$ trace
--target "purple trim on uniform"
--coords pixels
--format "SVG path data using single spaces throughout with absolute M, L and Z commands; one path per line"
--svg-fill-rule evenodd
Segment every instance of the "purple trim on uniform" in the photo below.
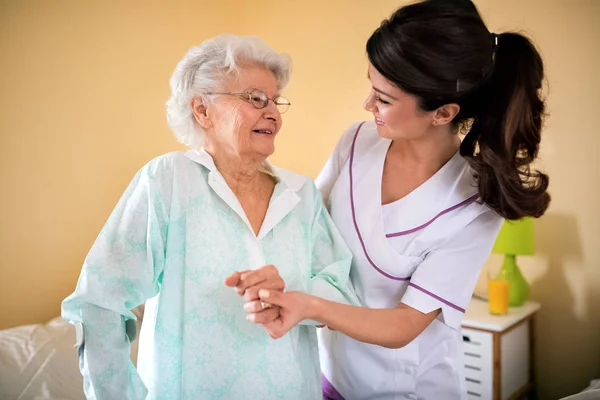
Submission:
M 323 400 L 345 400 L 341 395 L 335 388 L 326 378 L 323 374 L 322 376 L 322 384 Z
M 457 204 L 444 210 L 439 213 L 426 223 L 412 229 L 395 233 L 386 234 L 386 238 L 396 237 L 405 235 L 413 233 L 422 229 L 428 226 L 441 216 L 447 213 L 463 206 L 471 203 L 475 201 L 479 196 L 477 192 L 476 194 Z
M 353 188 L 353 162 L 355 146 L 359 131 L 365 122 L 362 122 L 358 127 L 355 133 L 351 148 L 350 159 L 349 173 L 350 177 L 350 196 L 352 215 L 355 228 L 357 234 L 365 255 L 368 261 L 375 270 L 384 276 L 390 279 L 395 280 L 402 281 L 406 281 L 410 280 L 410 277 L 406 278 L 400 277 L 396 277 L 389 274 L 377 267 L 368 254 L 361 234 L 356 220 L 356 216 L 354 203 Z
M 409 282 L 409 286 L 411 286 L 434 298 L 450 307 L 455 309 L 463 313 L 465 313 L 465 309 L 462 308 L 438 296 L 419 286 L 411 282 Z
M 355 144 L 360 130 L 365 122 L 362 122 L 357 128 L 353 140 L 351 148 L 349 169 L 350 185 L 350 196 L 351 208 L 354 226 L 365 255 L 368 261 L 375 270 L 387 278 L 400 281 L 410 281 L 410 278 L 395 277 L 385 272 L 376 266 L 369 256 L 357 223 L 354 203 L 353 176 L 353 163 L 355 148 Z M 417 231 L 426 227 L 432 223 L 441 216 L 449 212 L 474 201 L 479 197 L 479 193 L 474 195 L 463 201 L 441 212 L 425 224 L 407 231 L 386 235 L 387 238 L 404 235 Z M 450 307 L 464 313 L 466 310 L 442 298 L 411 282 L 408 285 L 417 289 L 443 303 Z M 339 394 L 327 380 L 323 375 L 324 400 L 339 400 L 344 398 L 334 396 Z M 329 394 L 325 391 L 325 387 L 333 389 L 334 395 Z M 333 397 L 327 397 L 328 395 Z

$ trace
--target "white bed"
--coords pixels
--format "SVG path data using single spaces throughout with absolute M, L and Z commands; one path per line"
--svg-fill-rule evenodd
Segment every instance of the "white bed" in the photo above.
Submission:
M 75 328 L 58 316 L 45 324 L 26 325 L 0 331 L 0 400 L 84 400 L 82 377 L 79 371 L 77 351 L 74 347 L 75 339 Z M 590 386 L 582 392 L 565 398 L 562 400 L 585 400 L 600 399 L 600 379 L 591 382 Z M 137 340 L 132 344 L 131 358 L 135 365 L 137 358 Z M 138 328 L 140 327 L 143 315 L 143 306 L 133 311 L 138 316 Z
M 75 339 L 75 328 L 61 318 L 57 317 L 44 324 L 39 324 L 20 326 L 0 331 L 0 400 L 80 400 L 85 399 L 82 377 L 79 370 L 77 351 L 74 347 Z M 132 344 L 131 359 L 135 363 L 137 359 L 137 340 Z M 138 318 L 138 326 L 140 326 L 143 308 L 134 310 Z

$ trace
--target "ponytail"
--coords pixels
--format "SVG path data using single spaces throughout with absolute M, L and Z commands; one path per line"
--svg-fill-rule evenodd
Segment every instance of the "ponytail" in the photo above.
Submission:
M 505 33 L 498 36 L 493 56 L 493 66 L 489 77 L 477 97 L 486 99 L 475 116 L 470 130 L 462 142 L 460 153 L 468 161 L 475 173 L 481 200 L 506 219 L 518 219 L 526 216 L 539 217 L 546 211 L 551 198 L 547 192 L 549 180 L 547 175 L 530 167 L 538 154 L 545 105 L 539 94 L 543 78 L 543 63 L 539 54 L 528 38 L 516 33 Z

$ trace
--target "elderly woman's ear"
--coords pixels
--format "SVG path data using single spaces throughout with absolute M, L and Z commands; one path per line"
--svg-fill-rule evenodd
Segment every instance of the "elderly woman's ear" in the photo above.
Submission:
M 190 103 L 193 113 L 195 119 L 202 128 L 206 129 L 210 128 L 212 124 L 208 116 L 208 109 L 206 100 L 200 97 L 193 97 Z

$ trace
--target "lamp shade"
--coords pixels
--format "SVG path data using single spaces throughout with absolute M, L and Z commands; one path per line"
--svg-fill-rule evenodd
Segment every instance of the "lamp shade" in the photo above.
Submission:
M 493 248 L 493 252 L 497 253 L 515 255 L 529 255 L 534 254 L 534 241 L 533 218 L 522 218 L 524 219 L 510 221 L 506 219 L 500 231 Z

